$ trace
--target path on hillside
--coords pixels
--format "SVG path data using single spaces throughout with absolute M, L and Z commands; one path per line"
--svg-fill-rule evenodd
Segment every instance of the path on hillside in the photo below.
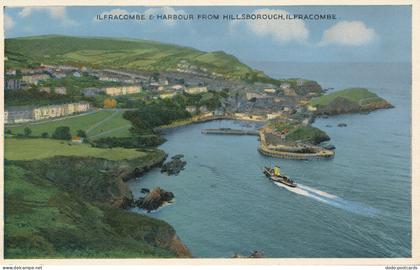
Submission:
M 114 111 L 112 114 L 100 121 L 95 124 L 88 129 L 86 131 L 87 135 L 88 134 L 93 130 L 101 125 L 105 122 L 106 122 L 115 117 L 118 113 L 118 111 Z
M 90 139 L 97 137 L 111 133 L 117 131 L 125 129 L 131 127 L 131 123 L 130 125 L 126 125 L 121 127 L 116 128 L 105 131 L 92 136 L 89 136 L 89 138 L 92 138 Z

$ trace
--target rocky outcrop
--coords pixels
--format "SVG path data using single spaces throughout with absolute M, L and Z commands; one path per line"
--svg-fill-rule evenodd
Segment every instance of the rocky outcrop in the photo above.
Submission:
M 263 253 L 260 251 L 254 251 L 248 256 L 244 256 L 238 253 L 236 253 L 231 257 L 234 258 L 263 258 L 265 257 Z
M 37 161 L 28 161 L 24 162 L 12 161 L 6 162 L 5 193 L 6 209 L 5 228 L 18 228 L 5 232 L 5 257 L 10 258 L 107 258 L 148 258 L 152 257 L 179 258 L 192 257 L 191 253 L 178 237 L 174 228 L 164 221 L 136 213 L 121 209 L 129 206 L 130 202 L 127 197 L 117 196 L 123 191 L 118 189 L 118 185 L 111 185 L 108 178 L 93 178 L 93 174 L 75 160 L 60 159 L 49 159 L 49 163 Z M 77 185 L 83 185 L 91 191 L 95 188 L 99 188 L 99 197 L 93 195 L 90 197 L 85 193 L 78 194 L 83 188 Z M 121 208 L 114 206 L 107 200 L 94 200 L 94 198 L 108 197 L 115 192 L 114 202 L 119 204 Z M 85 178 L 69 173 L 68 169 L 73 169 L 79 165 L 78 175 L 89 175 Z M 27 221 L 27 225 L 23 227 L 15 223 L 23 218 Z M 61 167 L 61 163 L 67 161 L 69 165 L 67 169 Z M 85 160 L 90 165 L 99 165 L 91 160 Z M 58 168 L 64 170 L 62 174 L 58 173 Z M 109 187 L 100 190 L 101 185 Z M 84 182 L 89 178 L 91 183 Z M 120 179 L 121 185 L 126 184 Z M 43 168 L 36 168 L 42 164 Z M 52 164 L 54 160 L 58 165 Z
M 166 156 L 162 150 L 157 150 L 146 157 L 127 160 L 112 161 L 104 159 L 88 157 L 60 156 L 41 160 L 25 161 L 15 161 L 19 165 L 34 172 L 38 175 L 47 179 L 69 191 L 74 192 L 86 200 L 104 203 L 113 207 L 128 209 L 133 205 L 133 196 L 125 181 L 138 176 L 153 167 L 161 164 Z
M 336 97 L 330 102 L 326 105 L 317 105 L 315 113 L 317 115 L 333 115 L 353 113 L 361 113 L 370 112 L 379 109 L 383 109 L 394 108 L 390 103 L 383 99 L 378 97 L 376 98 L 368 99 L 364 102 L 360 101 L 353 101 L 349 99 L 344 97 L 340 96 Z
M 139 198 L 135 203 L 136 206 L 149 212 L 157 209 L 163 205 L 165 203 L 171 202 L 174 198 L 174 194 L 171 192 L 166 191 L 163 189 L 159 187 L 157 187 L 151 191 L 143 198 Z
M 179 154 L 172 157 L 171 160 L 163 164 L 161 170 L 162 173 L 166 173 L 168 175 L 178 175 L 180 171 L 184 169 L 187 163 L 187 162 L 181 159 L 185 156 L 181 154 Z

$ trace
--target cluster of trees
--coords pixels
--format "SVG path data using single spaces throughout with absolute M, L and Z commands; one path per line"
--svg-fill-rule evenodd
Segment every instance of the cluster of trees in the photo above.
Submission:
M 132 123 L 132 127 L 131 131 L 136 134 L 149 134 L 153 132 L 153 128 L 163 125 L 169 124 L 176 120 L 186 119 L 191 117 L 190 113 L 185 110 L 185 107 L 178 104 L 172 100 L 168 99 L 162 100 L 155 100 L 150 103 L 146 104 L 135 111 L 126 111 L 123 116 L 124 118 L 128 120 Z
M 157 135 L 152 134 L 150 135 L 137 136 L 125 137 L 111 137 L 101 138 L 90 143 L 95 147 L 102 148 L 111 148 L 115 147 L 132 148 L 155 147 L 165 142 L 165 139 Z
M 117 101 L 115 99 L 107 97 L 107 98 L 104 99 L 103 104 L 103 108 L 108 109 L 112 108 L 116 108 L 117 104 Z
M 66 126 L 60 126 L 55 129 L 51 136 L 51 138 L 61 140 L 70 140 L 72 139 L 72 135 L 70 131 L 70 128 Z M 32 133 L 32 131 L 29 127 L 25 127 L 23 131 L 23 134 L 18 134 L 18 136 L 31 137 Z M 86 132 L 83 130 L 79 129 L 76 133 L 77 136 L 82 138 L 86 138 L 87 136 Z M 48 138 L 49 136 L 48 132 L 44 132 L 40 134 L 42 138 Z M 5 133 L 8 134 L 12 135 L 12 131 L 10 129 L 6 129 Z
M 228 89 L 221 91 L 211 91 L 211 90 L 206 93 L 196 94 L 188 94 L 186 93 L 181 95 L 177 95 L 173 98 L 173 102 L 185 108 L 187 106 L 194 106 L 198 107 L 205 106 L 210 110 L 214 110 L 220 107 L 222 100 L 228 97 L 229 95 Z
M 70 140 L 72 137 L 72 135 L 70 131 L 70 128 L 66 126 L 61 126 L 56 128 L 51 137 L 54 139 L 63 140 Z M 76 134 L 78 137 L 85 138 L 87 137 L 86 131 L 78 129 Z

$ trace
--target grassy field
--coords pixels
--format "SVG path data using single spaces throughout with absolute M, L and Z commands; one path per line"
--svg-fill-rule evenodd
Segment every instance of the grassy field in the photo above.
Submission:
M 346 89 L 330 93 L 331 94 L 324 95 L 320 97 L 313 98 L 309 103 L 313 106 L 324 106 L 329 104 L 333 101 L 338 97 L 342 97 L 347 99 L 353 102 L 357 102 L 360 104 L 366 101 L 367 102 L 372 102 L 377 101 L 382 99 L 380 97 L 364 88 L 349 88 L 347 89 Z
M 257 80 L 272 80 L 261 72 L 257 71 L 242 63 L 235 57 L 221 51 L 215 52 L 204 52 L 192 48 L 150 41 L 108 38 L 87 38 L 64 36 L 39 36 L 37 37 L 6 39 L 5 44 L 6 55 L 9 59 L 6 64 L 9 68 L 17 68 L 41 63 L 54 64 L 70 64 L 78 66 L 84 65 L 96 68 L 109 67 L 120 69 L 125 69 L 147 71 L 156 71 L 175 70 L 180 62 L 184 60 L 189 64 L 205 68 L 210 72 L 215 72 L 229 78 L 237 78 L 252 77 Z
M 175 257 L 176 255 L 167 248 L 162 240 L 162 234 L 170 238 L 175 232 L 166 222 L 118 209 L 113 209 L 82 200 L 78 195 L 65 190 L 49 181 L 32 172 L 14 164 L 5 164 L 5 187 L 4 200 L 5 204 L 4 245 L 4 255 L 6 259 L 19 258 L 108 258 Z
M 138 158 L 146 156 L 146 153 L 132 149 L 116 148 L 108 149 L 94 148 L 87 144 L 70 144 L 64 141 L 49 139 L 27 139 L 5 138 L 5 159 L 10 160 L 30 160 L 47 158 L 55 156 L 72 156 L 95 157 L 111 160 L 118 160 Z
M 96 139 L 103 137 L 125 137 L 130 136 L 129 128 L 131 127 L 131 123 L 127 120 L 123 118 L 123 111 L 107 111 L 103 110 L 89 114 L 63 119 L 51 120 L 46 122 L 22 124 L 11 126 L 6 126 L 6 129 L 10 129 L 14 135 L 19 134 L 23 134 L 26 127 L 29 127 L 32 131 L 31 136 L 41 136 L 42 132 L 47 132 L 50 137 L 55 129 L 60 126 L 69 126 L 72 135 L 76 135 L 77 130 L 82 129 L 87 133 L 88 137 Z

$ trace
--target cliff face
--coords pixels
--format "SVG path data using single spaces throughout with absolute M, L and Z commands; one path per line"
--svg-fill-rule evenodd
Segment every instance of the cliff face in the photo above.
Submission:
M 385 109 L 393 107 L 389 102 L 364 88 L 353 88 L 339 91 L 323 96 L 311 100 L 311 105 L 316 108 L 315 114 L 320 115 L 333 115 L 351 113 L 360 113 L 373 111 L 379 109 Z
M 392 108 L 393 106 L 385 100 L 378 100 L 364 104 L 361 104 L 357 102 L 351 101 L 345 98 L 341 97 L 336 97 L 332 102 L 327 105 L 323 106 L 318 106 L 316 114 L 320 115 L 324 114 L 325 115 L 334 115 L 350 113 L 358 113 L 374 111 L 374 110 Z
M 5 166 L 5 258 L 74 258 L 78 257 L 97 258 L 181 257 L 191 257 L 189 250 L 178 238 L 174 229 L 166 222 L 120 209 L 132 205 L 132 195 L 124 181 L 164 161 L 165 155 L 161 150 L 144 159 L 139 159 L 116 161 L 86 157 L 56 157 L 42 160 L 24 161 L 6 161 Z
M 88 157 L 60 156 L 46 159 L 29 161 L 16 161 L 17 164 L 57 184 L 67 190 L 71 190 L 75 192 L 85 199 L 91 201 L 95 201 L 105 203 L 114 207 L 123 208 L 128 208 L 133 199 L 131 192 L 128 187 L 124 182 L 129 179 L 133 178 L 140 175 L 154 166 L 161 164 L 165 158 L 164 152 L 158 150 L 146 159 L 140 158 L 130 160 L 112 161 L 103 159 Z

